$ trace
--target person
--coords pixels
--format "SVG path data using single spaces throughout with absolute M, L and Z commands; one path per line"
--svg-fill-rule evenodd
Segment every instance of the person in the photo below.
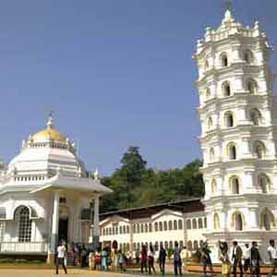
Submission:
M 85 267 L 86 265 L 87 250 L 86 249 L 84 245 L 82 245 L 80 251 L 81 267 Z
M 234 277 L 238 276 L 237 275 L 237 266 L 239 266 L 240 272 L 240 277 L 244 276 L 243 275 L 242 258 L 242 250 L 240 246 L 238 245 L 237 241 L 233 241 L 233 251 L 232 255 L 233 265 L 233 271 Z
M 250 248 L 248 243 L 246 243 L 245 246 L 244 255 L 243 253 L 244 265 L 244 273 L 247 274 L 247 273 L 250 268 Z
M 178 244 L 179 243 L 175 242 L 175 246 L 173 254 L 174 266 L 174 275 L 177 276 L 179 272 L 180 277 L 181 275 L 182 277 L 182 271 L 181 258 L 180 253 L 181 251 L 179 247 L 178 248 Z
M 99 247 L 95 252 L 95 256 L 94 260 L 95 258 L 94 270 L 100 270 L 101 268 L 101 255 Z
M 135 254 L 135 258 L 137 266 L 138 265 L 140 261 L 140 256 L 139 258 L 140 254 L 139 249 L 136 249 Z
M 160 270 L 162 275 L 165 275 L 165 263 L 167 254 L 165 249 L 164 248 L 162 244 L 160 246 L 159 256 L 158 261 L 159 259 L 159 264 Z
M 95 256 L 93 251 L 90 251 L 89 254 L 88 258 L 89 260 L 89 269 L 92 270 L 95 268 Z
M 101 266 L 102 270 L 107 271 L 108 267 L 108 252 L 105 246 L 101 252 Z
M 121 272 L 125 272 L 126 270 L 125 266 L 126 262 L 126 258 L 124 254 L 123 254 L 121 249 L 119 249 L 118 254 L 118 261 L 119 267 Z
M 62 264 L 65 274 L 67 274 L 67 270 L 66 266 L 64 262 L 65 260 L 64 261 L 66 254 L 66 249 L 65 242 L 60 242 L 57 248 L 56 266 L 56 274 L 59 274 L 59 265 Z
M 147 249 L 145 245 L 143 243 L 141 253 L 141 273 L 145 272 L 144 271 L 144 268 L 146 273 L 147 271 Z
M 180 253 L 181 256 L 182 266 L 185 272 L 186 270 L 186 262 L 188 253 L 187 252 L 186 246 L 184 246 L 181 251 L 181 255 Z
M 112 248 L 111 253 L 111 267 L 113 271 L 116 271 L 117 269 L 117 265 L 119 264 L 118 259 L 119 254 L 116 248 Z
M 270 262 L 272 266 L 272 269 L 270 273 L 270 276 L 275 273 L 277 264 L 277 251 L 275 245 L 275 243 L 273 239 L 272 238 L 269 242 L 269 246 L 267 250 L 269 257 Z
M 207 268 L 208 266 L 210 270 L 213 276 L 214 276 L 214 272 L 212 263 L 210 255 L 211 252 L 208 246 L 208 242 L 206 241 L 207 242 L 202 242 L 200 246 L 201 257 L 203 265 L 203 268 L 204 276 L 207 276 Z
M 220 260 L 222 263 L 222 276 L 227 277 L 231 276 L 230 275 L 231 269 L 231 263 L 228 254 L 228 244 L 225 242 L 223 242 L 219 241 L 219 248 L 221 253 Z
M 153 247 L 152 244 L 150 244 L 149 249 L 147 254 L 148 262 L 149 275 L 153 274 L 152 273 L 151 271 L 153 270 L 154 274 L 156 271 L 155 272 L 154 262 L 155 252 Z
M 260 267 L 261 259 L 259 251 L 257 246 L 257 242 L 253 240 L 252 245 L 250 252 L 250 257 L 251 269 L 251 273 L 253 277 L 257 276 L 258 277 L 260 276 Z

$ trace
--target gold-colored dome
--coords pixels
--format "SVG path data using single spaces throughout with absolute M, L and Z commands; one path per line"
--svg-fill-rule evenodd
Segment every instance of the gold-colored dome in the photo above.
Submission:
M 37 133 L 33 135 L 31 139 L 33 143 L 45 142 L 46 141 L 51 141 L 65 144 L 67 141 L 66 137 L 56 129 L 54 128 L 53 117 L 51 116 L 50 115 L 47 124 L 47 128 L 38 132 Z

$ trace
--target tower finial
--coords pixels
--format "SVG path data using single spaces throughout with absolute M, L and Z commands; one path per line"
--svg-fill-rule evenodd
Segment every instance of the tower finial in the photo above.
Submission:
M 50 129 L 54 128 L 54 111 L 50 111 L 48 117 L 47 128 L 51 128 Z
M 232 9 L 233 4 L 232 0 L 225 0 L 225 10 L 230 10 L 228 11 L 232 12 L 233 8 Z

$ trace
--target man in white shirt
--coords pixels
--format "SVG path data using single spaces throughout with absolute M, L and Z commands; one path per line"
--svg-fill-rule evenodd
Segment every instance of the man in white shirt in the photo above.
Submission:
M 60 242 L 57 248 L 56 265 L 56 274 L 59 274 L 59 265 L 62 264 L 65 274 L 67 274 L 67 269 L 65 265 L 65 261 L 66 249 L 65 242 Z
M 250 250 L 251 250 L 248 243 L 246 243 L 245 246 L 245 250 L 243 251 L 244 267 L 244 273 L 246 274 L 250 268 Z
M 275 271 L 277 266 L 277 251 L 276 249 L 274 240 L 270 240 L 269 242 L 269 246 L 267 250 L 268 252 L 269 258 L 273 268 L 272 267 L 271 275 L 276 272 Z

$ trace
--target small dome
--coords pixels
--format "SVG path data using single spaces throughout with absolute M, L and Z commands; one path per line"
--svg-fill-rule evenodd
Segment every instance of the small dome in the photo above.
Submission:
M 31 138 L 32 143 L 39 143 L 51 141 L 53 142 L 65 144 L 67 143 L 67 140 L 65 136 L 60 132 L 56 129 L 54 127 L 53 117 L 50 115 L 48 119 L 47 126 L 47 128 L 38 132 L 34 134 Z

